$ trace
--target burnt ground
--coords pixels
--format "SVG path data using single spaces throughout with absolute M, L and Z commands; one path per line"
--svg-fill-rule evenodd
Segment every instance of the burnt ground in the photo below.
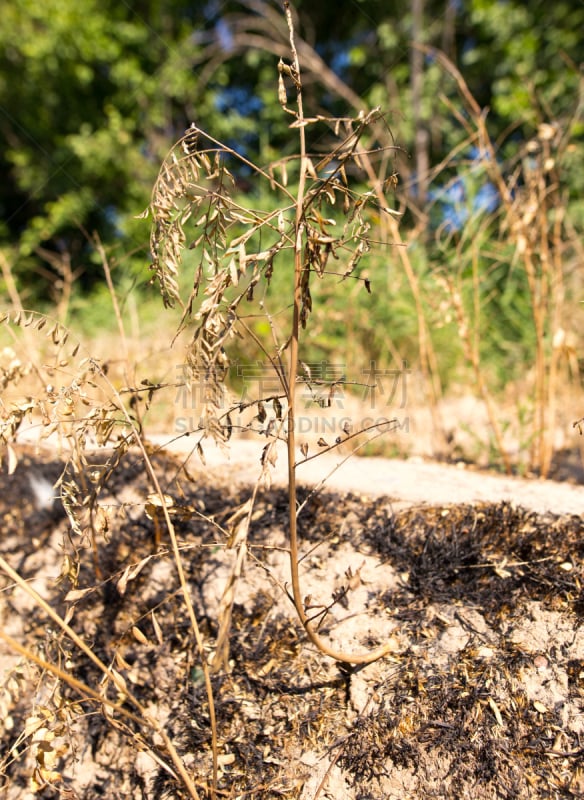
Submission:
M 505 503 L 416 506 L 397 512 L 391 498 L 347 493 L 313 493 L 301 487 L 302 580 L 322 633 L 333 645 L 351 651 L 391 642 L 391 655 L 365 668 L 345 668 L 322 656 L 306 639 L 287 594 L 287 499 L 283 489 L 260 489 L 254 509 L 244 574 L 237 580 L 227 667 L 212 674 L 219 749 L 218 798 L 280 798 L 354 800 L 441 798 L 584 798 L 584 597 L 582 586 L 584 527 L 581 517 L 536 513 Z M 28 450 L 20 452 L 15 473 L 0 473 L 0 554 L 58 610 L 104 662 L 115 668 L 138 699 L 172 739 L 194 779 L 200 798 L 210 797 L 211 755 L 210 710 L 200 663 L 165 531 L 147 500 L 151 488 L 140 458 L 127 454 L 99 492 L 99 528 L 93 545 L 87 531 L 75 534 L 61 506 L 42 496 L 42 481 L 57 482 L 64 464 Z M 2 664 L 0 798 L 113 798 L 187 798 L 183 784 L 164 766 L 171 764 L 160 738 L 147 726 L 104 708 L 35 665 L 22 663 L 0 642 Z M 235 550 L 226 550 L 224 533 L 235 510 L 250 497 L 250 488 L 217 471 L 182 472 L 171 456 L 157 455 L 152 460 L 171 507 L 195 611 L 210 655 L 219 629 L 221 596 L 234 568 Z M 0 578 L 0 623 L 4 631 L 52 664 L 99 691 L 102 675 L 30 598 L 3 574 Z M 128 709 L 127 698 L 104 686 L 100 689 Z

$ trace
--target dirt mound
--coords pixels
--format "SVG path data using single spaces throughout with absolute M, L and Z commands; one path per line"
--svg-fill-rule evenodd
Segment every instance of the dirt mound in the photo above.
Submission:
M 372 799 L 584 797 L 584 653 L 582 573 L 583 527 L 581 517 L 537 514 L 506 502 L 415 507 L 397 511 L 390 497 L 300 489 L 301 575 L 309 607 L 328 640 L 347 651 L 392 642 L 391 656 L 362 669 L 340 667 L 317 654 L 296 622 L 287 592 L 287 498 L 279 487 L 260 492 L 255 506 L 245 569 L 237 584 L 228 667 L 212 676 L 219 745 L 219 797 Z M 210 797 L 211 752 L 210 709 L 198 657 L 172 558 L 155 516 L 143 513 L 150 489 L 140 459 L 129 454 L 119 466 L 99 502 L 108 520 L 95 550 L 80 551 L 79 592 L 67 601 L 68 581 L 56 582 L 72 535 L 67 519 L 42 488 L 58 479 L 62 464 L 23 455 L 14 475 L 0 475 L 1 553 L 60 613 L 69 613 L 71 625 L 105 663 L 115 666 L 149 713 L 162 723 L 195 780 L 200 797 Z M 152 732 L 68 688 L 32 666 L 15 668 L 15 659 L 2 649 L 7 672 L 2 697 L 2 796 L 6 798 L 179 798 L 188 796 L 170 769 L 167 752 Z M 173 500 L 173 514 L 195 610 L 211 653 L 218 630 L 218 607 L 235 558 L 221 532 L 234 510 L 249 498 L 250 488 L 225 481 L 214 471 L 183 473 L 177 460 L 161 454 L 153 460 L 164 490 Z M 3 630 L 98 691 L 103 675 L 52 626 L 43 611 L 2 577 L 0 614 Z M 50 746 L 59 755 L 54 768 L 63 777 L 32 795 L 29 781 L 39 763 L 39 741 L 29 720 L 41 718 L 56 735 Z

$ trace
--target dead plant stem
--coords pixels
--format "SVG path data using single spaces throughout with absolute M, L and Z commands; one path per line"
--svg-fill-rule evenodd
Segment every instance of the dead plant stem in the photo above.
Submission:
M 132 419 L 113 384 L 111 388 L 129 424 L 134 432 L 134 438 L 141 453 L 146 469 L 154 490 L 160 499 L 162 511 L 169 536 L 174 559 L 186 609 L 195 638 L 204 677 L 207 699 L 209 706 L 209 716 L 211 732 L 213 767 L 211 794 L 212 800 L 216 799 L 217 792 L 218 770 L 218 741 L 215 708 L 209 667 L 206 656 L 203 639 L 193 607 L 191 597 L 187 583 L 175 529 L 165 502 L 163 492 L 142 438 L 136 429 Z
M 424 309 L 419 281 L 412 264 L 407 247 L 401 237 L 397 220 L 391 214 L 382 214 L 381 223 L 388 233 L 392 243 L 397 246 L 397 250 L 409 284 L 414 300 L 418 330 L 418 343 L 420 364 L 425 386 L 429 388 L 430 394 L 429 403 L 437 449 L 442 450 L 445 445 L 444 425 L 439 410 L 439 403 L 442 397 L 442 389 L 437 360 L 427 323 Z M 367 173 L 368 177 L 375 189 L 378 203 L 382 207 L 387 205 L 381 183 L 378 178 L 368 155 L 360 150 L 359 157 Z
M 100 257 L 114 312 L 116 319 L 125 366 L 129 364 L 129 355 L 127 341 L 124 324 L 113 281 L 110 267 L 106 252 L 99 237 L 96 233 L 93 238 L 93 243 Z
M 372 651 L 350 654 L 334 650 L 319 636 L 305 612 L 299 576 L 299 547 L 298 543 L 296 473 L 295 452 L 296 448 L 295 425 L 295 389 L 298 377 L 300 325 L 300 312 L 302 300 L 302 282 L 304 269 L 310 269 L 309 265 L 303 265 L 303 235 L 305 227 L 304 204 L 307 168 L 307 157 L 300 66 L 294 40 L 294 27 L 289 1 L 284 0 L 284 6 L 290 37 L 293 77 L 296 88 L 297 118 L 300 144 L 300 171 L 295 210 L 294 277 L 293 311 L 288 388 L 288 408 L 287 419 L 288 423 L 287 444 L 289 521 L 290 562 L 293 599 L 297 613 L 309 639 L 321 652 L 337 661 L 352 664 L 363 664 L 372 662 L 386 655 L 390 649 L 388 644 Z

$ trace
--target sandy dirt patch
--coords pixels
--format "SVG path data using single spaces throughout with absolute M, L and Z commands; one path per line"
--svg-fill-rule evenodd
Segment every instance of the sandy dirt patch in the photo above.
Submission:
M 254 511 L 245 570 L 237 582 L 227 669 L 213 675 L 220 753 L 219 797 L 357 800 L 418 800 L 422 798 L 584 798 L 584 635 L 582 488 L 511 479 L 427 463 L 355 459 L 334 472 L 324 490 L 313 491 L 327 469 L 327 459 L 314 461 L 318 474 L 301 473 L 301 575 L 305 594 L 326 640 L 348 651 L 389 643 L 392 649 L 385 659 L 362 669 L 341 667 L 317 653 L 296 621 L 286 590 L 288 584 L 286 495 L 280 457 L 272 488 L 260 490 Z M 73 627 L 106 663 L 115 664 L 149 713 L 156 716 L 178 748 L 202 798 L 208 798 L 211 767 L 209 708 L 191 631 L 164 533 L 157 549 L 155 524 L 143 511 L 151 487 L 137 454 L 126 455 L 98 499 L 109 526 L 97 543 L 98 578 L 91 549 L 80 550 L 79 588 L 90 590 L 74 602 L 67 602 L 68 582 L 57 582 L 70 541 L 70 525 L 59 506 L 39 501 L 38 481 L 55 482 L 64 466 L 50 454 L 26 450 L 13 475 L 0 475 L 1 553 L 61 613 L 69 612 Z M 1 698 L 3 723 L 0 795 L 7 800 L 28 800 L 41 749 L 26 721 L 42 713 L 62 746 L 55 767 L 62 777 L 35 795 L 45 798 L 184 798 L 185 790 L 168 769 L 168 756 L 150 731 L 115 714 L 106 719 L 99 706 L 28 665 L 14 672 L 16 659 L 3 648 L 5 674 Z M 218 608 L 236 556 L 219 530 L 250 494 L 250 481 L 259 473 L 258 450 L 243 444 L 222 467 L 208 449 L 206 469 L 192 458 L 183 473 L 184 439 L 180 453 L 153 455 L 157 475 L 173 502 L 188 584 L 210 654 L 218 631 Z M 41 610 L 3 576 L 0 597 L 0 625 L 14 637 L 93 686 L 99 687 L 99 671 L 49 623 Z M 137 564 L 143 565 L 125 585 L 121 579 Z

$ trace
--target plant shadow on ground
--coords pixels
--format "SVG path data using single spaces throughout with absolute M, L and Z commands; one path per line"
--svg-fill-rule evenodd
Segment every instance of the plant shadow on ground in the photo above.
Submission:
M 356 574 L 363 558 L 376 565 L 367 574 L 367 615 L 380 619 L 395 642 L 393 656 L 361 669 L 344 669 L 322 658 L 302 635 L 283 587 L 269 577 L 285 550 L 288 499 L 282 489 L 260 491 L 250 534 L 248 567 L 234 610 L 228 669 L 213 674 L 220 752 L 220 796 L 259 798 L 453 798 L 472 794 L 476 798 L 584 798 L 584 636 L 579 629 L 584 611 L 581 568 L 584 554 L 583 521 L 575 517 L 542 516 L 505 504 L 415 508 L 394 513 L 390 499 L 320 493 L 309 498 L 299 517 L 307 575 L 313 569 L 334 577 L 337 556 L 349 550 Z M 207 797 L 212 755 L 208 703 L 176 574 L 163 537 L 156 552 L 157 522 L 144 513 L 148 482 L 137 456 L 127 454 L 112 477 L 101 503 L 110 509 L 107 541 L 98 541 L 97 556 L 102 578 L 96 581 L 91 547 L 82 556 L 78 587 L 91 590 L 73 604 L 73 625 L 106 663 L 114 663 L 147 708 L 155 709 L 195 777 L 201 797 Z M 181 798 L 181 789 L 172 776 L 142 754 L 138 730 L 118 719 L 109 724 L 94 703 L 84 700 L 68 731 L 70 752 L 60 765 L 63 781 L 40 791 L 39 797 Z M 217 632 L 217 610 L 229 552 L 217 527 L 249 496 L 249 488 L 208 472 L 185 473 L 178 462 L 161 453 L 152 457 L 165 492 L 173 497 L 175 523 L 203 631 L 211 644 Z M 44 593 L 64 613 L 67 584 L 48 579 L 59 573 L 69 523 L 56 506 L 41 508 L 29 476 L 33 473 L 55 482 L 64 466 L 57 461 L 41 461 L 31 452 L 23 454 L 13 475 L 0 474 L 0 517 L 3 521 L 2 554 L 28 579 L 44 579 Z M 49 660 L 67 662 L 73 675 L 95 686 L 102 677 L 91 663 L 49 630 L 40 610 L 23 604 L 7 587 L 0 599 L 2 619 L 32 648 L 43 648 Z M 1 775 L 3 798 L 25 797 L 35 747 L 20 743 L 20 759 L 5 758 Z M 32 683 L 13 696 L 1 749 L 8 755 L 40 695 Z M 124 571 L 145 559 L 142 568 L 124 583 Z M 351 593 L 338 605 L 351 606 Z M 64 685 L 61 694 L 76 700 Z M 376 569 L 383 578 L 374 586 Z

